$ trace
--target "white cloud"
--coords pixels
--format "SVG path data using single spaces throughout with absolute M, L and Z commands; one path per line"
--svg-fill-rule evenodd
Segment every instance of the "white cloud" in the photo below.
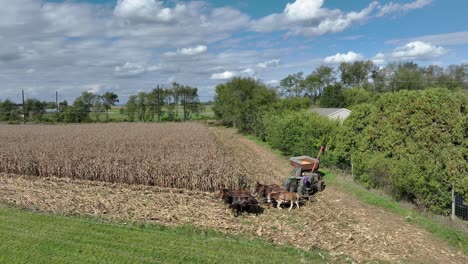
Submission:
M 90 85 L 85 85 L 85 87 L 84 87 L 86 91 L 91 93 L 96 94 L 100 92 L 103 87 L 103 85 L 99 84 L 88 84 Z
M 400 47 L 397 47 L 392 53 L 392 58 L 399 60 L 426 60 L 440 57 L 446 53 L 446 51 L 443 47 L 434 45 L 420 41 L 414 41 Z
M 400 12 L 404 13 L 410 11 L 414 9 L 419 9 L 424 7 L 428 5 L 433 1 L 431 0 L 416 0 L 416 1 L 404 4 L 396 3 L 391 2 L 382 6 L 379 6 L 379 11 L 377 15 L 378 16 L 383 16 L 390 13 Z
M 353 52 L 354 51 L 349 51 L 349 52 L 345 54 L 343 53 L 338 53 L 332 56 L 326 57 L 324 60 L 325 63 L 334 64 L 343 63 L 341 62 L 346 62 L 348 63 L 364 59 L 364 57 L 362 54 Z
M 180 49 L 175 52 L 168 52 L 164 53 L 164 55 L 169 56 L 183 55 L 187 56 L 191 56 L 201 54 L 206 52 L 208 48 L 206 47 L 208 46 L 200 45 L 196 45 L 198 46 L 184 48 Z
M 264 68 L 275 67 L 279 65 L 280 61 L 279 59 L 274 59 L 272 60 L 271 60 L 260 63 L 257 64 L 257 67 L 262 68 Z
M 136 77 L 141 75 L 147 72 L 156 71 L 161 69 L 161 65 L 155 65 L 147 66 L 146 64 L 142 63 L 136 63 L 126 62 L 125 64 L 120 66 L 116 66 L 114 69 L 114 74 L 119 77 L 129 78 L 132 77 Z
M 199 46 L 193 47 L 184 48 L 178 51 L 180 54 L 184 55 L 188 55 L 190 56 L 199 54 L 203 53 L 207 51 L 207 46 L 201 45 L 197 45 Z
M 223 80 L 230 79 L 236 76 L 237 74 L 237 72 L 230 71 L 226 71 L 221 73 L 216 73 L 212 74 L 211 79 L 218 80 Z
M 293 3 L 288 3 L 284 9 L 284 13 L 287 18 L 292 21 L 297 20 L 307 20 L 322 16 L 325 10 L 321 8 L 325 0 L 297 0 Z
M 248 76 L 252 76 L 256 75 L 256 71 L 251 68 L 247 68 L 241 72 L 243 74 Z
M 262 18 L 252 23 L 253 30 L 260 32 L 268 32 L 280 30 L 286 30 L 288 35 L 294 35 L 317 36 L 332 33 L 340 32 L 354 24 L 366 21 L 370 15 L 378 6 L 378 2 L 373 2 L 367 7 L 358 12 L 353 11 L 347 13 L 337 9 L 332 9 L 322 8 L 324 0 L 296 0 L 295 2 L 286 6 L 282 13 L 275 13 Z
M 376 65 L 381 65 L 385 64 L 385 55 L 383 53 L 379 53 L 377 54 L 373 57 L 370 60 Z
M 297 0 L 292 3 L 288 3 L 282 13 L 274 13 L 252 22 L 252 30 L 260 32 L 287 31 L 287 36 L 303 35 L 304 36 L 318 36 L 327 34 L 340 32 L 356 24 L 366 22 L 369 18 L 376 17 L 381 17 L 385 15 L 398 12 L 403 13 L 422 8 L 430 4 L 433 0 L 418 0 L 405 4 L 395 3 L 391 2 L 382 6 L 376 1 L 371 2 L 367 7 L 359 11 L 352 11 L 348 12 L 338 9 L 330 9 L 323 7 L 325 0 Z
M 178 4 L 173 8 L 164 7 L 163 1 L 153 0 L 118 0 L 117 4 L 114 10 L 114 14 L 119 17 L 129 20 L 133 22 L 170 22 L 187 12 L 188 12 L 187 6 L 183 4 Z
M 29 69 L 25 72 L 29 74 L 30 74 L 35 72 L 36 70 L 32 68 L 30 69 Z
M 265 83 L 268 85 L 270 85 L 275 86 L 279 84 L 279 81 L 277 80 L 270 80 Z
M 468 44 L 468 31 L 463 31 L 459 32 L 455 32 L 442 34 L 428 35 L 417 37 L 401 40 L 390 40 L 385 43 L 392 44 L 399 44 L 404 43 L 410 41 L 410 42 L 415 41 L 420 41 L 433 44 L 434 45 L 445 45 L 443 46 L 452 45 L 461 45 Z

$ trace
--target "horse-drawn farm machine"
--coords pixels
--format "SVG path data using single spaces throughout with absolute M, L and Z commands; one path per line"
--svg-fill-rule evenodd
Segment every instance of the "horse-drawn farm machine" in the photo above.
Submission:
M 318 172 L 319 166 L 319 160 L 320 156 L 325 149 L 322 145 L 316 158 L 305 156 L 291 157 L 290 162 L 293 168 L 289 177 L 285 181 L 284 187 L 287 191 L 291 192 L 295 192 L 299 194 L 302 199 L 311 200 L 315 193 L 323 191 L 325 187 L 325 184 L 322 178 L 322 175 Z

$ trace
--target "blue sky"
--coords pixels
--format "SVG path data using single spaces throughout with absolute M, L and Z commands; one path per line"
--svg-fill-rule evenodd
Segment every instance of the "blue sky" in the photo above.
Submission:
M 127 97 L 140 91 L 148 91 L 157 85 L 168 85 L 174 81 L 198 87 L 203 101 L 211 99 L 216 85 L 236 76 L 251 76 L 274 86 L 288 74 L 303 71 L 306 75 L 322 64 L 337 66 L 342 61 L 371 60 L 379 67 L 391 62 L 413 61 L 421 65 L 437 64 L 444 67 L 453 64 L 468 63 L 468 0 L 382 0 L 378 1 L 306 0 L 281 0 L 233 1 L 223 0 L 201 1 L 115 0 L 62 1 L 20 0 L 12 1 L 0 0 L 0 42 L 0 99 L 10 98 L 16 101 L 23 88 L 29 97 L 51 100 L 58 89 L 61 98 L 71 101 L 83 91 L 103 92 L 114 91 L 125 101 Z

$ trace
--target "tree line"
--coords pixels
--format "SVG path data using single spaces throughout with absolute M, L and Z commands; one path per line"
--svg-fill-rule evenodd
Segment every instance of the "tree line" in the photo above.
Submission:
M 378 67 L 370 61 L 358 61 L 351 63 L 342 63 L 336 68 L 322 65 L 306 76 L 301 72 L 289 75 L 280 81 L 280 85 L 276 88 L 281 95 L 287 97 L 298 97 L 302 96 L 310 98 L 316 103 L 323 107 L 349 107 L 364 101 L 368 102 L 377 100 L 372 96 L 388 92 L 396 92 L 402 90 L 421 90 L 435 87 L 440 88 L 445 88 L 451 91 L 457 91 L 468 89 L 468 64 L 455 65 L 451 65 L 446 68 L 435 65 L 431 65 L 424 67 L 420 66 L 413 62 L 397 63 L 388 64 L 387 66 Z M 358 88 L 353 90 L 349 88 Z
M 127 115 L 129 121 L 186 121 L 192 119 L 193 115 L 201 112 L 204 106 L 199 102 L 198 89 L 190 86 L 183 85 L 173 82 L 172 87 L 164 88 L 159 86 L 148 93 L 140 92 L 136 95 L 130 96 L 128 101 L 122 111 L 123 114 Z
M 107 92 L 101 95 L 90 92 L 83 92 L 71 105 L 65 100 L 61 102 L 52 102 L 42 101 L 32 98 L 25 100 L 24 104 L 17 104 L 8 99 L 0 102 L 0 121 L 17 122 L 23 121 L 34 122 L 55 122 L 74 123 L 91 122 L 90 114 L 94 113 L 96 117 L 96 121 L 101 121 L 101 115 L 104 115 L 105 121 L 109 121 L 109 116 L 108 111 L 119 102 L 118 95 L 112 92 Z
M 80 96 L 75 99 L 71 105 L 66 100 L 61 102 L 52 102 L 42 101 L 32 98 L 25 100 L 24 104 L 17 104 L 9 99 L 0 102 L 0 121 L 6 121 L 12 123 L 17 123 L 23 121 L 31 122 L 72 123 L 95 122 L 102 122 L 117 121 L 109 116 L 109 110 L 119 102 L 119 98 L 117 94 L 113 92 L 106 92 L 102 94 L 98 94 L 90 92 L 83 92 Z M 203 109 L 203 105 L 199 102 L 198 89 L 193 87 L 182 85 L 174 82 L 171 87 L 163 88 L 159 86 L 148 93 L 143 92 L 130 96 L 128 102 L 120 109 L 120 113 L 124 118 L 118 121 L 186 121 L 191 119 Z
M 411 201 L 421 209 L 443 214 L 448 213 L 450 208 L 450 191 L 454 187 L 456 192 L 468 199 L 468 114 L 466 110 L 468 89 L 468 65 L 452 65 L 445 69 L 436 66 L 420 67 L 413 63 L 392 64 L 378 69 L 369 62 L 342 63 L 337 69 L 322 65 L 305 77 L 300 73 L 290 75 L 283 79 L 278 87 L 272 87 L 250 78 L 236 78 L 217 86 L 213 109 L 217 118 L 225 125 L 235 127 L 245 132 L 256 136 L 288 156 L 315 155 L 322 144 L 327 146 L 327 151 L 321 159 L 321 163 L 348 171 L 354 175 L 354 179 L 369 188 L 381 188 L 396 198 Z M 310 111 L 311 107 L 345 107 L 352 109 L 351 116 L 343 121 L 331 120 Z M 376 81 L 378 76 L 382 76 L 382 80 Z

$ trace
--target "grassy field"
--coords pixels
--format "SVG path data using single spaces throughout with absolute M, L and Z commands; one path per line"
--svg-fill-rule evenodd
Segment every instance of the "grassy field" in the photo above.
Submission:
M 228 236 L 215 231 L 203 230 L 187 227 L 167 227 L 151 225 L 147 226 L 103 223 L 96 219 L 58 216 L 21 210 L 0 205 L 0 259 L 0 263 L 265 263 L 266 259 L 270 263 L 323 263 L 328 261 L 328 255 L 321 251 L 304 251 L 289 247 L 274 245 L 266 242 L 239 237 Z
M 192 118 L 193 119 L 195 120 L 200 119 L 210 119 L 214 118 L 214 113 L 212 109 L 212 105 L 203 105 L 203 110 L 198 114 L 194 114 Z M 109 119 L 112 121 L 124 121 L 128 120 L 126 115 L 122 115 L 120 111 L 123 107 L 121 106 L 113 106 L 111 110 L 109 112 Z M 183 107 L 178 105 L 177 107 L 176 105 L 175 111 L 181 116 L 183 112 Z M 99 115 L 99 120 L 103 121 L 106 118 L 105 113 L 103 113 Z M 93 120 L 97 119 L 95 114 L 91 113 L 90 116 Z M 166 111 L 165 107 L 162 111 Z

